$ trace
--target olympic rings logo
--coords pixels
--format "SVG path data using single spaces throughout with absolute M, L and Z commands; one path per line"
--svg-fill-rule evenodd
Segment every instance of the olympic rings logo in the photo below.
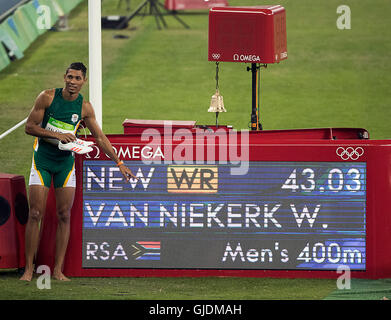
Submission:
M 352 147 L 347 147 L 346 149 L 342 147 L 338 147 L 340 148 L 337 148 L 336 153 L 342 160 L 350 160 L 348 159 L 354 160 L 358 160 L 364 153 L 364 149 L 361 147 L 354 148 Z
M 212 58 L 216 60 L 220 59 L 221 55 L 219 54 L 213 53 L 212 56 Z

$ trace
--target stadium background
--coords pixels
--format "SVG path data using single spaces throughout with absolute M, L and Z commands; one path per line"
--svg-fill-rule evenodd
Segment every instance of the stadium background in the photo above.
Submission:
M 391 25 L 388 15 L 391 10 L 391 2 L 382 0 L 366 1 L 281 0 L 277 2 L 287 9 L 288 59 L 276 65 L 271 65 L 261 74 L 261 119 L 264 129 L 310 128 L 319 127 L 358 127 L 368 129 L 371 139 L 386 139 L 391 137 L 390 116 L 390 80 L 391 62 L 389 58 Z M 166 18 L 169 29 L 157 30 L 155 20 L 149 16 L 134 18 L 126 30 L 102 30 L 103 54 L 103 128 L 106 133 L 123 133 L 121 123 L 126 118 L 145 119 L 194 120 L 199 124 L 214 124 L 214 115 L 207 112 L 215 86 L 214 79 L 215 65 L 207 60 L 207 41 L 208 19 L 207 11 L 181 12 L 181 17 L 191 28 L 186 29 L 170 16 Z M 353 279 L 353 288 L 347 292 L 336 291 L 335 279 L 326 280 L 300 279 L 249 279 L 227 278 L 171 279 L 75 279 L 69 284 L 57 283 L 47 292 L 38 291 L 34 283 L 28 286 L 20 284 L 12 272 L 0 272 L 0 294 L 2 299 L 86 299 L 102 298 L 111 299 L 319 299 L 327 298 L 340 299 L 378 299 L 391 293 L 390 281 L 386 279 L 373 281 Z M 0 134 L 29 115 L 34 99 L 42 89 L 62 86 L 64 69 L 73 61 L 88 61 L 88 38 L 87 1 L 83 1 L 69 14 L 69 31 L 60 32 L 48 31 L 38 37 L 25 52 L 22 59 L 14 61 L 0 72 Z M 251 108 L 251 76 L 246 70 L 247 64 L 220 63 L 220 89 L 228 112 L 220 115 L 219 123 L 232 125 L 237 129 L 248 128 Z M 31 161 L 32 139 L 20 128 L 0 141 L 0 154 L 1 172 L 25 175 L 27 183 Z M 351 30 L 339 30 L 336 25 L 337 7 L 343 4 L 351 8 Z M 128 15 L 124 2 L 118 7 L 119 0 L 103 0 L 102 15 Z M 230 5 L 263 5 L 271 2 L 258 0 L 229 0 Z M 88 84 L 81 93 L 88 99 Z M 141 1 L 131 0 L 132 9 Z M 117 34 L 128 38 L 115 39 Z M 99 292 L 93 292 L 92 288 L 99 288 Z

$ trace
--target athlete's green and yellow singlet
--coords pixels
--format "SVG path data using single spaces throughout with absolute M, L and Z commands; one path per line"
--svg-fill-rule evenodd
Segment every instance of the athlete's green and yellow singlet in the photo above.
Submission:
M 53 183 L 55 188 L 64 187 L 75 187 L 74 153 L 58 149 L 58 139 L 41 138 L 36 138 L 34 142 L 34 150 L 29 185 L 44 185 L 49 188 L 53 176 Z M 81 114 L 83 101 L 83 97 L 80 93 L 75 100 L 69 101 L 64 99 L 62 93 L 62 87 L 55 89 L 55 95 L 50 107 L 46 109 L 44 115 L 41 127 L 48 130 L 64 133 L 74 133 L 75 135 L 81 120 Z

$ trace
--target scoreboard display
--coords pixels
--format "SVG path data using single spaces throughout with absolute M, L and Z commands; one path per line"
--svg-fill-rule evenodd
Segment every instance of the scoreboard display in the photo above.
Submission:
M 354 161 L 334 162 L 250 161 L 246 174 L 233 176 L 230 164 L 201 165 L 147 164 L 142 161 L 131 161 L 125 162 L 138 178 L 125 183 L 119 170 L 112 161 L 86 159 L 83 163 L 83 241 L 82 268 L 126 268 L 247 269 L 312 270 L 335 270 L 343 264 L 353 270 L 366 270 L 366 200 L 367 172 L 366 163 Z
M 130 120 L 124 134 L 107 135 L 118 156 L 132 171 L 137 178 L 126 182 L 114 162 L 95 145 L 90 153 L 76 157 L 76 193 L 71 215 L 71 232 L 64 264 L 64 274 L 77 277 L 168 276 L 219 276 L 329 278 L 337 278 L 341 270 L 349 270 L 353 278 L 391 278 L 391 196 L 391 144 L 389 140 L 370 140 L 367 130 L 343 128 L 250 131 L 246 130 L 237 131 L 227 126 L 201 128 L 192 123 L 174 122 L 168 128 L 165 122 L 146 122 Z M 54 190 L 50 189 L 37 258 L 37 264 L 54 265 L 56 224 Z

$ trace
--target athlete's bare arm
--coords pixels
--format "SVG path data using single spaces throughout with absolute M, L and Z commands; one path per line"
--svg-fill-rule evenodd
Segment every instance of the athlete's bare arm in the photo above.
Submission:
M 91 133 L 94 137 L 98 145 L 102 150 L 104 152 L 109 156 L 111 160 L 118 164 L 120 161 L 118 157 L 114 151 L 112 146 L 110 142 L 99 126 L 96 120 L 95 113 L 92 106 L 90 102 L 83 102 L 82 114 L 82 118 L 87 127 Z M 129 168 L 122 164 L 119 168 L 122 174 L 127 181 L 131 178 L 136 178 L 133 174 Z
M 70 142 L 75 140 L 76 138 L 73 134 L 67 133 L 53 132 L 45 129 L 41 127 L 45 111 L 51 104 L 54 98 L 55 91 L 54 89 L 50 89 L 41 92 L 37 98 L 31 111 L 27 119 L 25 127 L 25 132 L 30 135 L 43 138 L 54 138 L 66 143 Z

